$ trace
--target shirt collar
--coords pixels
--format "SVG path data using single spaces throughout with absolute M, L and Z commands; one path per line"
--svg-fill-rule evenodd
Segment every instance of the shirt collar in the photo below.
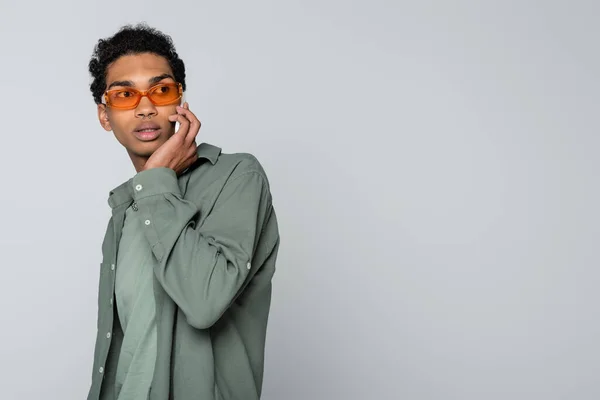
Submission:
M 210 161 L 213 165 L 216 163 L 218 158 L 221 153 L 221 149 L 220 148 L 207 143 L 201 143 L 197 148 L 198 159 L 205 159 Z
M 202 160 L 209 160 L 213 166 L 216 163 L 221 152 L 220 148 L 207 143 L 201 143 L 197 148 L 198 161 L 178 178 L 179 183 L 182 190 L 182 194 L 185 194 L 192 170 L 200 164 Z M 133 201 L 133 191 L 132 184 L 133 178 L 131 178 L 109 192 L 108 203 L 111 208 L 114 209 L 125 203 L 129 203 Z

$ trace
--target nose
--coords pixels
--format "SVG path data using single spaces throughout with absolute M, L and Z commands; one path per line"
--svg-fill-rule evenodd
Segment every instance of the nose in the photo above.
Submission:
M 153 103 L 149 100 L 147 96 L 143 96 L 135 110 L 135 115 L 140 118 L 145 119 L 144 118 L 157 115 L 157 110 Z

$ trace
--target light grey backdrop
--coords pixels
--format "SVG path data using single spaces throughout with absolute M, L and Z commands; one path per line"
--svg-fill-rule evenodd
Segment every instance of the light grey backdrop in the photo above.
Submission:
M 97 38 L 111 35 L 122 23 L 146 21 L 172 35 L 188 69 L 188 102 L 204 123 L 199 137 L 230 152 L 252 152 L 262 161 L 270 177 L 282 238 L 268 337 L 264 400 L 474 399 L 599 399 L 600 394 L 598 337 L 600 194 L 596 177 L 599 166 L 598 2 L 591 1 L 284 1 L 222 2 L 12 1 L 2 0 L 0 14 L 1 158 L 0 231 L 2 328 L 0 332 L 0 385 L 3 399 L 83 399 L 88 391 L 95 333 L 100 246 L 109 213 L 107 191 L 135 173 L 127 156 L 111 135 L 100 128 L 88 86 L 87 63 Z

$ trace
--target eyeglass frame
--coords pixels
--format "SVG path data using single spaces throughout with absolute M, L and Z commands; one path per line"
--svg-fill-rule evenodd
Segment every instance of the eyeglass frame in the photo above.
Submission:
M 152 104 L 156 106 L 163 106 L 167 105 L 172 104 L 183 97 L 183 85 L 178 82 L 165 82 L 161 83 L 158 83 L 145 90 L 139 90 L 129 86 L 127 90 L 133 91 L 139 93 L 140 95 L 135 105 L 128 107 L 115 107 L 109 104 L 109 100 L 108 96 L 110 92 L 121 91 L 124 89 L 110 89 L 105 91 L 103 96 L 105 101 L 104 105 L 111 108 L 119 110 L 131 110 L 137 108 L 143 97 L 147 97 Z M 161 85 L 172 86 L 176 86 L 178 90 L 178 98 L 169 103 L 161 104 L 156 104 L 148 95 L 150 91 Z

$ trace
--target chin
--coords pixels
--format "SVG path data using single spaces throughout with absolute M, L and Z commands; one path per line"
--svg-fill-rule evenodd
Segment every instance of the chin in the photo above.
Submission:
M 150 142 L 140 142 L 136 143 L 128 148 L 128 152 L 135 155 L 139 157 L 149 157 L 164 143 L 157 140 Z

